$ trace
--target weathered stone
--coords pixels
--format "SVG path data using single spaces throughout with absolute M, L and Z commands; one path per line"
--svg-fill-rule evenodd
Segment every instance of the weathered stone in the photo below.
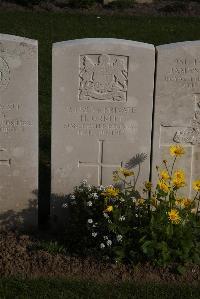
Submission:
M 37 41 L 15 36 L 0 34 L 0 227 L 22 227 L 28 229 L 37 225 L 37 202 L 38 180 L 38 90 Z
M 155 183 L 157 179 L 157 175 L 155 170 L 155 166 L 161 163 L 163 159 L 169 160 L 169 147 L 171 144 L 182 145 L 184 146 L 186 153 L 183 158 L 177 158 L 177 167 L 186 170 L 188 186 L 182 190 L 192 195 L 191 180 L 199 179 L 200 173 L 200 74 L 200 41 L 194 42 L 186 42 L 164 45 L 157 47 L 157 64 L 156 89 L 155 106 L 154 129 L 153 158 L 153 182 Z
M 125 165 L 130 159 L 138 155 L 134 161 L 146 160 L 141 165 L 140 183 L 149 178 L 151 134 L 154 78 L 155 49 L 153 45 L 124 40 L 110 39 L 84 39 L 58 43 L 53 46 L 53 89 L 52 124 L 52 192 L 53 196 L 52 207 L 52 214 L 57 215 L 56 208 L 59 204 L 59 196 L 62 202 L 63 196 L 71 192 L 74 186 L 78 185 L 83 179 L 87 179 L 91 185 L 112 184 L 112 172 L 121 165 Z M 137 174 L 138 166 L 136 166 L 135 173 Z

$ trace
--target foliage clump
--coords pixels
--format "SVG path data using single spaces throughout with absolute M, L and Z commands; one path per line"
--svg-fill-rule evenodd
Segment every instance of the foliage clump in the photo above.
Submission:
M 193 183 L 193 189 L 194 195 L 192 199 L 184 195 L 184 189 L 187 185 L 186 175 L 183 169 L 175 168 L 177 160 L 181 158 L 185 153 L 185 149 L 179 145 L 171 145 L 169 153 L 171 157 L 171 161 L 163 160 L 162 164 L 156 167 L 158 178 L 155 188 L 151 182 L 144 182 L 142 194 L 136 189 L 140 168 L 140 159 L 137 164 L 132 163 L 135 168 L 138 163 L 138 172 L 130 168 L 130 163 L 116 170 L 113 174 L 113 178 L 114 184 L 109 186 L 92 186 L 88 185 L 85 179 L 80 186 L 76 187 L 65 205 L 69 210 L 66 237 L 68 249 L 74 252 L 81 252 L 85 254 L 93 254 L 107 260 L 116 262 L 133 264 L 142 261 L 149 261 L 154 264 L 160 266 L 166 266 L 170 264 L 176 264 L 179 272 L 184 271 L 184 265 L 188 263 L 200 263 L 200 243 L 199 234 L 200 222 L 199 216 L 200 190 L 200 180 L 196 179 Z

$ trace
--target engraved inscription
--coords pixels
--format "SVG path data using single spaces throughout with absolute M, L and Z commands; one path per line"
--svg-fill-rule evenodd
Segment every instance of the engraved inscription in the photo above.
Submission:
M 5 88 L 7 87 L 10 80 L 10 72 L 9 67 L 5 60 L 1 57 L 0 58 L 0 90 Z
M 10 167 L 11 165 L 11 159 L 7 159 L 7 158 L 4 159 L 0 158 L 0 166 L 5 166 Z M 2 152 L 6 152 L 8 151 L 4 148 L 0 147 L 0 154 L 4 153 Z
M 102 185 L 102 176 L 103 168 L 111 168 L 122 167 L 123 163 L 123 162 L 118 163 L 120 164 L 104 164 L 103 161 L 103 154 L 104 140 L 98 140 L 99 147 L 98 151 L 98 155 L 97 162 L 88 162 L 78 161 L 78 167 L 84 166 L 89 167 L 97 167 L 98 171 L 98 185 Z
M 175 82 L 179 84 L 184 87 L 191 88 L 193 88 L 199 85 L 200 81 L 200 57 L 189 58 L 185 58 L 181 57 L 180 58 L 176 58 L 173 62 L 173 64 L 170 68 L 168 72 L 164 75 L 164 80 L 170 82 Z
M 16 133 L 20 131 L 24 131 L 27 128 L 29 128 L 33 126 L 33 125 L 32 121 L 25 119 L 24 119 L 19 116 L 19 112 L 21 114 L 20 110 L 24 107 L 23 106 L 21 103 L 7 103 L 5 104 L 1 103 L 0 106 L 0 133 L 7 134 Z
M 128 72 L 128 56 L 112 55 L 100 54 L 98 55 L 89 54 L 85 55 L 81 55 L 80 58 L 79 88 L 79 101 L 106 101 L 111 102 L 115 101 L 119 102 L 123 102 L 127 101 Z
M 120 107 L 116 106 L 108 107 L 106 106 L 96 107 L 93 105 L 85 106 L 74 106 L 76 107 L 68 106 L 66 108 L 66 117 L 67 121 L 64 123 L 64 127 L 69 133 L 76 134 L 82 136 L 95 136 L 101 138 L 105 136 L 118 136 L 125 135 L 127 131 L 135 133 L 135 123 L 130 122 L 136 112 L 136 107 Z

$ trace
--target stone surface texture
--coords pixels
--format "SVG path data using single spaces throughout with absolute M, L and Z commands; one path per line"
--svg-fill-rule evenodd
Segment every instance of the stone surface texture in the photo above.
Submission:
M 151 133 L 153 97 L 154 78 L 155 50 L 153 45 L 125 40 L 109 39 L 84 39 L 57 43 L 53 47 L 53 81 L 52 126 L 52 212 L 55 216 L 60 201 L 62 201 L 63 196 L 72 192 L 74 186 L 78 185 L 83 179 L 87 179 L 90 184 L 99 185 L 107 185 L 112 183 L 112 173 L 118 167 L 127 163 L 131 158 L 136 157 L 131 163 L 147 157 L 141 165 L 140 183 L 149 178 L 150 165 Z M 135 168 L 136 175 L 138 171 L 138 164 Z
M 177 168 L 185 170 L 187 175 L 187 186 L 183 189 L 188 195 L 192 195 L 191 181 L 199 179 L 200 169 L 200 74 L 200 41 L 193 42 L 184 42 L 158 46 L 157 51 L 156 91 L 155 102 L 153 156 L 153 182 L 155 183 L 157 179 L 157 175 L 155 169 L 156 165 L 160 164 L 164 159 L 169 160 L 169 146 L 172 144 L 183 145 L 186 152 L 183 158 L 177 158 Z
M 16 227 L 31 228 L 37 226 L 37 202 L 38 180 L 38 50 L 37 41 L 15 36 L 0 34 L 0 224 L 2 228 L 15 226 Z

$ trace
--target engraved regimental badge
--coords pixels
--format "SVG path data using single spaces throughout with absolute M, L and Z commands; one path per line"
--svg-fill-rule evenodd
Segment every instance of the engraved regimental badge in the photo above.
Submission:
M 81 55 L 80 58 L 79 88 L 79 101 L 106 101 L 111 102 L 115 101 L 119 102 L 123 102 L 127 101 L 128 72 L 128 57 L 125 56 L 100 54 L 98 55 L 89 54 L 85 55 Z
M 0 90 L 1 90 L 7 87 L 8 84 L 10 80 L 10 73 L 8 65 L 5 60 L 1 57 L 0 58 Z
M 173 139 L 175 142 L 180 143 L 189 143 L 193 145 L 199 145 L 200 143 L 200 102 L 198 103 L 197 104 L 197 110 L 195 110 L 193 117 L 190 122 L 190 125 L 182 130 L 178 130 L 175 135 Z

